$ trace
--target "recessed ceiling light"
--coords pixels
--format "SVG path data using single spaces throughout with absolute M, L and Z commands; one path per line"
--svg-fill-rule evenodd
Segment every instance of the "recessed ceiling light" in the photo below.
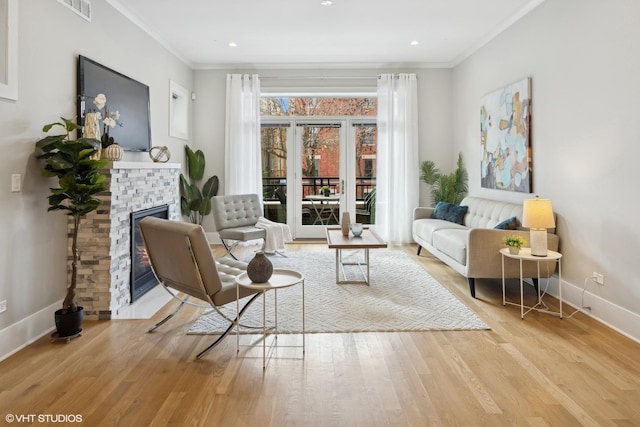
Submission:
M 234 42 L 232 41 L 228 43 L 228 46 L 231 47 L 237 47 L 237 44 Z
M 411 47 L 412 46 L 416 46 L 419 45 L 419 42 L 416 40 L 414 40 L 410 42 Z
M 333 3 L 333 1 L 331 0 L 323 0 L 319 3 L 323 6 L 331 6 Z

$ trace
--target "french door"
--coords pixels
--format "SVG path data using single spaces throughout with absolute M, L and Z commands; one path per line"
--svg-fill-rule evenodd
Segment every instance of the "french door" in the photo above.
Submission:
M 375 203 L 376 147 L 377 138 L 375 122 L 342 118 L 323 118 L 313 119 L 306 118 L 298 120 L 294 119 L 278 123 L 263 123 L 262 136 L 265 214 L 271 220 L 288 223 L 294 238 L 321 238 L 325 236 L 325 227 L 340 225 L 343 212 L 349 212 L 352 222 L 374 223 Z
M 298 214 L 294 219 L 294 233 L 297 238 L 309 238 L 324 237 L 326 226 L 336 226 L 340 224 L 341 213 L 345 210 L 350 202 L 345 188 L 347 179 L 345 170 L 347 150 L 345 126 L 344 121 L 338 120 L 308 121 L 295 123 L 295 152 L 291 169 L 294 173 L 292 179 L 293 189 L 295 196 L 294 213 Z

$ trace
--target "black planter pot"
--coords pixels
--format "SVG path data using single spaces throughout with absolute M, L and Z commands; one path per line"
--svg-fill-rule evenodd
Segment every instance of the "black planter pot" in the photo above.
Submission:
M 55 312 L 55 323 L 58 337 L 67 337 L 75 335 L 82 331 L 82 323 L 84 315 L 83 307 L 78 306 L 78 310 L 76 312 L 68 311 L 65 314 L 61 308 Z

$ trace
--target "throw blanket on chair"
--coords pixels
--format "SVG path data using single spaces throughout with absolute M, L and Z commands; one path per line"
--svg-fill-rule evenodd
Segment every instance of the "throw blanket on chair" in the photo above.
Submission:
M 277 251 L 283 251 L 285 247 L 284 243 L 288 241 L 292 241 L 291 233 L 288 225 L 271 221 L 263 217 L 260 217 L 255 225 L 256 228 L 261 228 L 266 230 L 266 236 L 263 251 L 267 253 L 273 253 Z

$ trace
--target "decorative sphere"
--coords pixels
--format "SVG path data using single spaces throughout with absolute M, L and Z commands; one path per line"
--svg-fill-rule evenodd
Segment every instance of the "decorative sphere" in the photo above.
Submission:
M 149 155 L 154 162 L 165 163 L 169 161 L 171 154 L 167 146 L 153 146 L 149 152 Z
M 103 150 L 103 157 L 112 161 L 119 161 L 121 160 L 123 156 L 123 152 L 122 147 L 115 143 L 108 146 L 104 149 Z

